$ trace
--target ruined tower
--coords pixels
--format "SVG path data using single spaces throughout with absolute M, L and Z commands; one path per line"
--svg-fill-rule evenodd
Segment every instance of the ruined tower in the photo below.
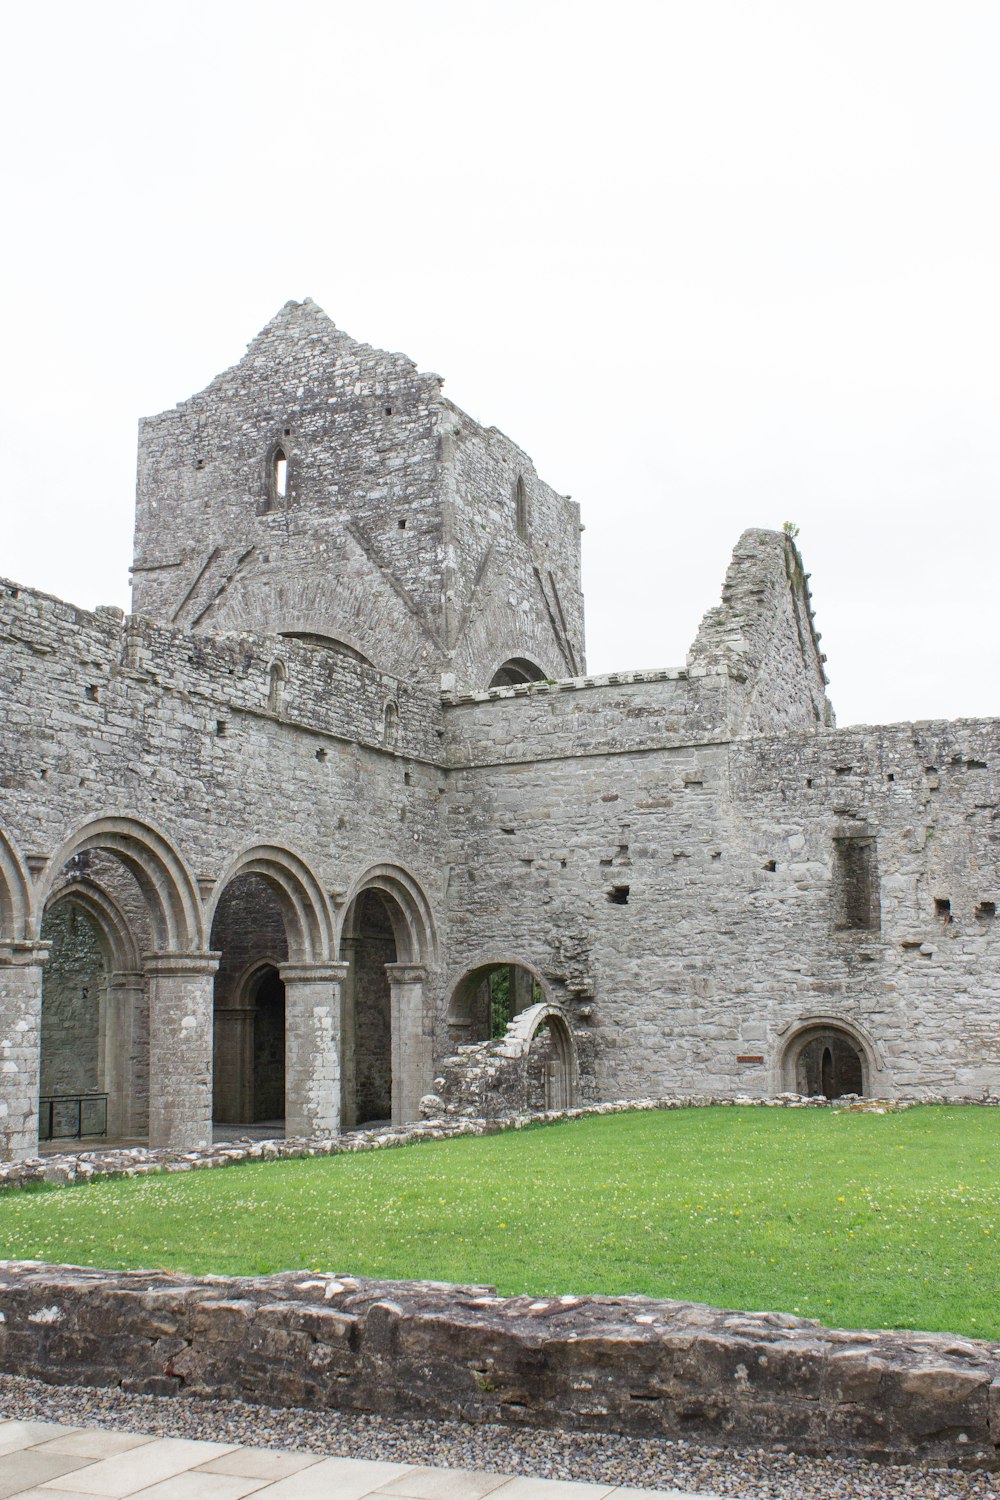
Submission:
M 192 633 L 269 632 L 348 652 L 398 677 L 467 690 L 506 682 L 580 676 L 585 671 L 578 506 L 541 481 L 527 455 L 495 428 L 483 428 L 442 396 L 440 376 L 420 372 L 410 359 L 353 341 L 309 299 L 288 303 L 252 342 L 242 360 L 189 400 L 141 423 L 133 577 L 134 612 Z

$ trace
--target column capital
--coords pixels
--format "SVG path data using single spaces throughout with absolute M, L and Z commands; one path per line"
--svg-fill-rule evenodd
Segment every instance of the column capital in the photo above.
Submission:
M 110 971 L 109 980 L 110 986 L 118 988 L 138 988 L 145 983 L 146 971 L 142 969 L 118 969 Z
M 48 942 L 14 941 L 12 942 L 0 942 L 0 965 L 26 967 L 44 965 L 48 959 L 52 945 Z
M 342 984 L 346 979 L 350 966 L 348 962 L 328 960 L 316 963 L 286 963 L 278 966 L 279 977 L 285 983 L 328 983 Z
M 179 976 L 213 976 L 218 969 L 222 954 L 218 952 L 166 952 L 160 953 L 143 954 L 143 961 L 146 974 L 154 977 Z
M 417 984 L 425 981 L 429 973 L 427 965 L 416 963 L 391 963 L 385 965 L 385 971 L 391 983 L 402 984 Z

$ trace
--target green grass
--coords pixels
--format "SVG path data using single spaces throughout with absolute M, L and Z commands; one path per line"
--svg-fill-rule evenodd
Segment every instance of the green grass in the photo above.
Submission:
M 841 1327 L 915 1327 L 1000 1339 L 1000 1110 L 924 1107 L 889 1115 L 753 1108 L 696 1109 L 596 1117 L 478 1139 L 466 1138 L 369 1153 L 0 1194 L 0 1255 L 110 1267 L 164 1267 L 200 1273 L 256 1274 L 303 1267 L 372 1276 L 492 1282 L 504 1293 L 636 1293 L 699 1300 L 736 1308 L 796 1312 Z

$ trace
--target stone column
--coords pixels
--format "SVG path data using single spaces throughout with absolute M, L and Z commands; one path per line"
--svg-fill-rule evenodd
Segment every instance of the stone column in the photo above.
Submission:
M 38 1111 L 39 1107 L 42 971 L 49 952 L 47 944 L 3 943 L 0 947 L 0 1159 L 34 1156 L 38 1151 Z
M 254 1050 L 254 1031 L 256 1012 L 255 1006 L 225 1006 L 216 1008 L 214 1014 L 214 1071 L 215 1117 L 219 1122 L 250 1124 L 253 1120 Z
M 283 964 L 278 970 L 285 987 L 286 1044 L 285 1075 L 285 1136 L 330 1136 L 341 1129 L 340 1034 L 342 991 L 350 965 L 337 961 L 317 964 Z
M 341 951 L 348 969 L 341 985 L 341 1024 L 340 1028 L 342 1091 L 342 1129 L 349 1129 L 357 1124 L 356 1079 L 356 1020 L 355 1016 L 357 971 L 357 962 L 359 943 L 357 937 L 345 937 L 341 944 Z
M 107 1135 L 111 1139 L 134 1136 L 144 1131 L 144 1123 L 139 1119 L 134 1084 L 137 1071 L 137 1042 L 136 1011 L 144 996 L 146 981 L 144 972 L 114 971 L 109 977 L 104 1019 L 101 1072 L 101 1088 L 108 1093 Z
M 419 1099 L 430 1090 L 433 1071 L 433 1016 L 425 1014 L 424 989 L 428 969 L 420 964 L 397 963 L 384 966 L 390 985 L 392 1051 L 392 1123 L 399 1124 L 419 1120 Z
M 149 1042 L 149 1146 L 192 1149 L 212 1142 L 213 980 L 221 955 L 213 953 L 151 954 L 145 960 L 150 989 Z

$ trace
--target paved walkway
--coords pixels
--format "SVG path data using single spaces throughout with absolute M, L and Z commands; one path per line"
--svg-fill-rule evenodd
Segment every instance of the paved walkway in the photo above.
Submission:
M 134 1496 L 146 1500 L 236 1500 L 255 1494 L 270 1500 L 358 1500 L 370 1496 L 424 1500 L 586 1500 L 714 1500 L 709 1496 L 674 1490 L 660 1491 L 521 1477 L 456 1469 L 436 1468 L 234 1446 L 213 1442 L 120 1433 L 101 1428 L 77 1428 L 47 1422 L 0 1420 L 0 1500 L 121 1500 Z

